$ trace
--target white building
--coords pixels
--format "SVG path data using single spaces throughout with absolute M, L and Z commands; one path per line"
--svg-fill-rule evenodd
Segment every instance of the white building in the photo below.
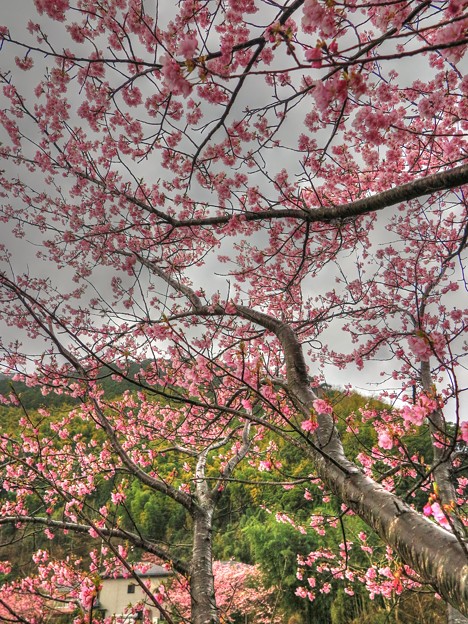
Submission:
M 135 621 L 135 616 L 124 615 L 128 608 L 138 603 L 142 603 L 146 605 L 146 611 L 149 615 L 153 623 L 156 624 L 163 621 L 163 617 L 157 608 L 156 608 L 142 588 L 134 578 L 126 578 L 122 570 L 122 574 L 116 577 L 103 578 L 101 590 L 99 594 L 99 609 L 106 616 L 116 616 L 116 622 L 120 622 L 123 624 L 129 624 Z M 160 583 L 172 574 L 162 566 L 152 564 L 146 571 L 137 574 L 142 581 L 149 582 L 149 587 L 150 591 L 154 592 Z

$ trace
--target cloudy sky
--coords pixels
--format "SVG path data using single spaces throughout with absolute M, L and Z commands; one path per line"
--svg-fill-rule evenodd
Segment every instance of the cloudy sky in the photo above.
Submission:
M 28 229 L 23 240 L 12 236 L 10 224 L 5 224 L 0 232 L 0 237 L 13 254 L 12 266 L 15 273 L 32 272 L 36 275 L 52 278 L 58 288 L 68 288 L 71 275 L 65 268 L 58 273 L 53 265 L 37 259 L 36 255 L 41 239 L 41 233 Z M 350 383 L 360 390 L 370 391 L 377 390 L 382 380 L 380 372 L 388 369 L 388 363 L 384 361 L 368 363 L 362 372 L 351 366 L 344 373 L 329 366 L 323 372 L 328 383 L 342 385 Z M 36 59 L 35 71 L 22 74 L 15 69 L 14 58 L 19 52 L 11 46 L 4 45 L 0 53 L 0 66 L 4 72 L 9 66 L 13 68 L 19 89 L 33 99 L 32 90 L 43 74 L 52 64 L 51 58 Z M 190 270 L 189 276 L 209 294 L 219 290 L 224 296 L 228 290 L 227 280 L 222 274 L 224 267 L 220 266 L 215 253 L 208 255 L 202 268 Z M 0 22 L 8 27 L 15 38 L 21 39 L 26 36 L 25 24 L 33 12 L 33 0 L 19 0 L 15 2 L 3 2 Z M 265 151 L 264 171 L 271 177 L 284 167 L 293 175 L 299 176 L 301 171 L 296 153 L 287 148 Z M 292 145 L 299 133 L 304 131 L 302 107 L 310 106 L 310 99 L 297 107 L 277 136 L 283 144 Z M 240 97 L 233 113 L 263 104 L 266 97 L 257 78 L 252 80 Z M 413 58 L 398 62 L 399 80 L 404 84 L 410 84 L 427 66 L 425 62 Z M 305 286 L 315 293 L 319 293 L 328 288 L 338 275 L 337 269 L 331 266 L 312 283 Z M 110 292 L 110 272 L 104 268 L 97 268 L 92 277 L 92 284 L 107 298 Z M 66 47 L 70 42 L 59 24 L 40 18 L 51 34 L 57 48 Z M 138 165 L 138 177 L 152 179 L 164 176 L 164 172 L 155 161 L 144 161 Z M 347 336 L 334 326 L 320 337 L 321 341 L 337 348 L 349 343 Z M 165 28 L 173 2 L 159 2 L 160 18 L 160 27 Z M 38 191 L 45 183 L 40 174 L 29 173 L 28 183 Z M 5 342 L 18 337 L 18 330 L 3 326 L 1 334 Z M 190 192 L 202 202 L 206 198 L 206 192 L 196 188 L 195 181 Z M 258 185 L 264 192 L 269 193 L 267 179 L 262 173 L 258 177 Z M 453 305 L 461 305 L 466 293 L 461 292 L 452 298 Z M 6 161 L 3 166 L 11 176 L 15 177 L 15 167 Z M 383 243 L 387 235 L 383 227 L 378 226 L 376 232 Z M 350 256 L 348 260 L 350 274 L 353 275 L 355 258 Z M 259 23 L 267 17 L 261 13 L 255 16 L 255 22 Z M 314 137 L 323 143 L 328 140 L 327 135 Z M 31 349 L 40 348 L 40 343 L 28 343 Z M 233 241 L 226 242 L 228 254 L 232 247 Z M 385 361 L 386 353 L 384 349 L 380 356 Z M 262 242 L 262 234 L 258 234 L 258 243 Z M 74 96 L 79 100 L 81 94 L 77 91 Z

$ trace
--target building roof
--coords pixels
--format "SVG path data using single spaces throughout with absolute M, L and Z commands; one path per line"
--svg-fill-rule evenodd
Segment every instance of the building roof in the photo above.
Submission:
M 166 577 L 172 575 L 172 572 L 168 570 L 164 567 L 160 565 L 154 564 L 148 565 L 143 563 L 134 565 L 134 569 L 137 575 L 144 578 Z M 131 576 L 125 568 L 120 568 L 122 569 L 117 571 L 111 575 L 105 575 L 101 578 L 108 580 L 113 579 L 131 578 Z M 139 571 L 139 566 L 142 568 Z

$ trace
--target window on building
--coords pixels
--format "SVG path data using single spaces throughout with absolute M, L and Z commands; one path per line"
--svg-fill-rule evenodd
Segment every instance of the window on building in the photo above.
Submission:
M 134 594 L 135 592 L 135 584 L 129 584 L 127 587 L 127 593 L 130 594 Z

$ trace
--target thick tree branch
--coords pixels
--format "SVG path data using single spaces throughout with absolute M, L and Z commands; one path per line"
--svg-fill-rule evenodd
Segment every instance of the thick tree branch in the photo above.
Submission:
M 328 222 L 352 218 L 380 211 L 388 207 L 415 199 L 441 191 L 447 191 L 468 184 L 468 165 L 463 165 L 449 170 L 416 179 L 413 181 L 356 201 L 335 206 L 327 206 L 322 208 L 298 209 L 276 209 L 254 212 L 247 211 L 239 213 L 244 220 L 248 222 L 266 221 L 287 218 L 295 219 L 306 222 Z M 183 220 L 171 219 L 171 224 L 175 227 L 210 226 L 227 224 L 234 215 L 222 215 L 220 216 Z
M 414 569 L 424 580 L 428 582 L 450 603 L 457 607 L 462 612 L 468 614 L 468 562 L 465 549 L 453 534 L 437 526 L 373 480 L 363 474 L 358 467 L 347 459 L 331 415 L 318 413 L 317 418 L 319 426 L 315 433 L 316 445 L 310 445 L 305 442 L 296 441 L 311 459 L 318 474 L 328 489 L 334 493 L 346 505 L 357 514 L 388 544 L 395 550 L 404 562 Z M 303 414 L 308 418 L 314 408 L 313 403 L 317 397 L 311 388 L 301 344 L 291 327 L 269 315 L 241 305 L 236 305 L 237 312 L 240 316 L 257 324 L 274 333 L 281 343 L 285 356 L 288 390 Z M 177 281 L 158 268 L 158 275 L 193 303 L 192 290 L 186 286 L 180 288 Z M 224 314 L 221 305 L 214 311 L 204 306 L 194 306 L 194 313 L 209 314 Z M 151 270 L 154 264 L 149 262 L 145 265 Z
M 107 538 L 115 538 L 130 542 L 135 546 L 143 549 L 167 562 L 170 562 L 176 571 L 186 576 L 189 574 L 189 567 L 184 561 L 160 546 L 151 541 L 144 538 L 140 535 L 123 529 L 102 527 L 98 529 L 99 534 Z M 0 525 L 15 525 L 19 523 L 44 526 L 52 529 L 70 531 L 79 534 L 84 534 L 89 535 L 90 531 L 93 527 L 89 525 L 71 522 L 56 520 L 49 517 L 18 515 L 13 516 L 4 516 L 0 517 Z
M 147 204 L 129 195 L 125 195 L 126 199 L 131 203 L 156 216 L 175 228 L 203 226 L 221 226 L 228 223 L 234 216 L 238 216 L 247 222 L 255 222 L 270 221 L 287 218 L 309 223 L 319 222 L 328 223 L 353 218 L 380 211 L 391 206 L 438 192 L 447 191 L 468 184 L 468 163 L 448 170 L 422 177 L 368 197 L 344 204 L 327 206 L 316 208 L 312 207 L 308 209 L 303 206 L 299 209 L 281 208 L 257 211 L 235 211 L 231 214 L 226 214 L 209 217 L 179 219 L 160 210 L 155 209 Z M 95 182 L 95 180 L 85 176 Z M 98 183 L 103 186 L 102 182 Z

